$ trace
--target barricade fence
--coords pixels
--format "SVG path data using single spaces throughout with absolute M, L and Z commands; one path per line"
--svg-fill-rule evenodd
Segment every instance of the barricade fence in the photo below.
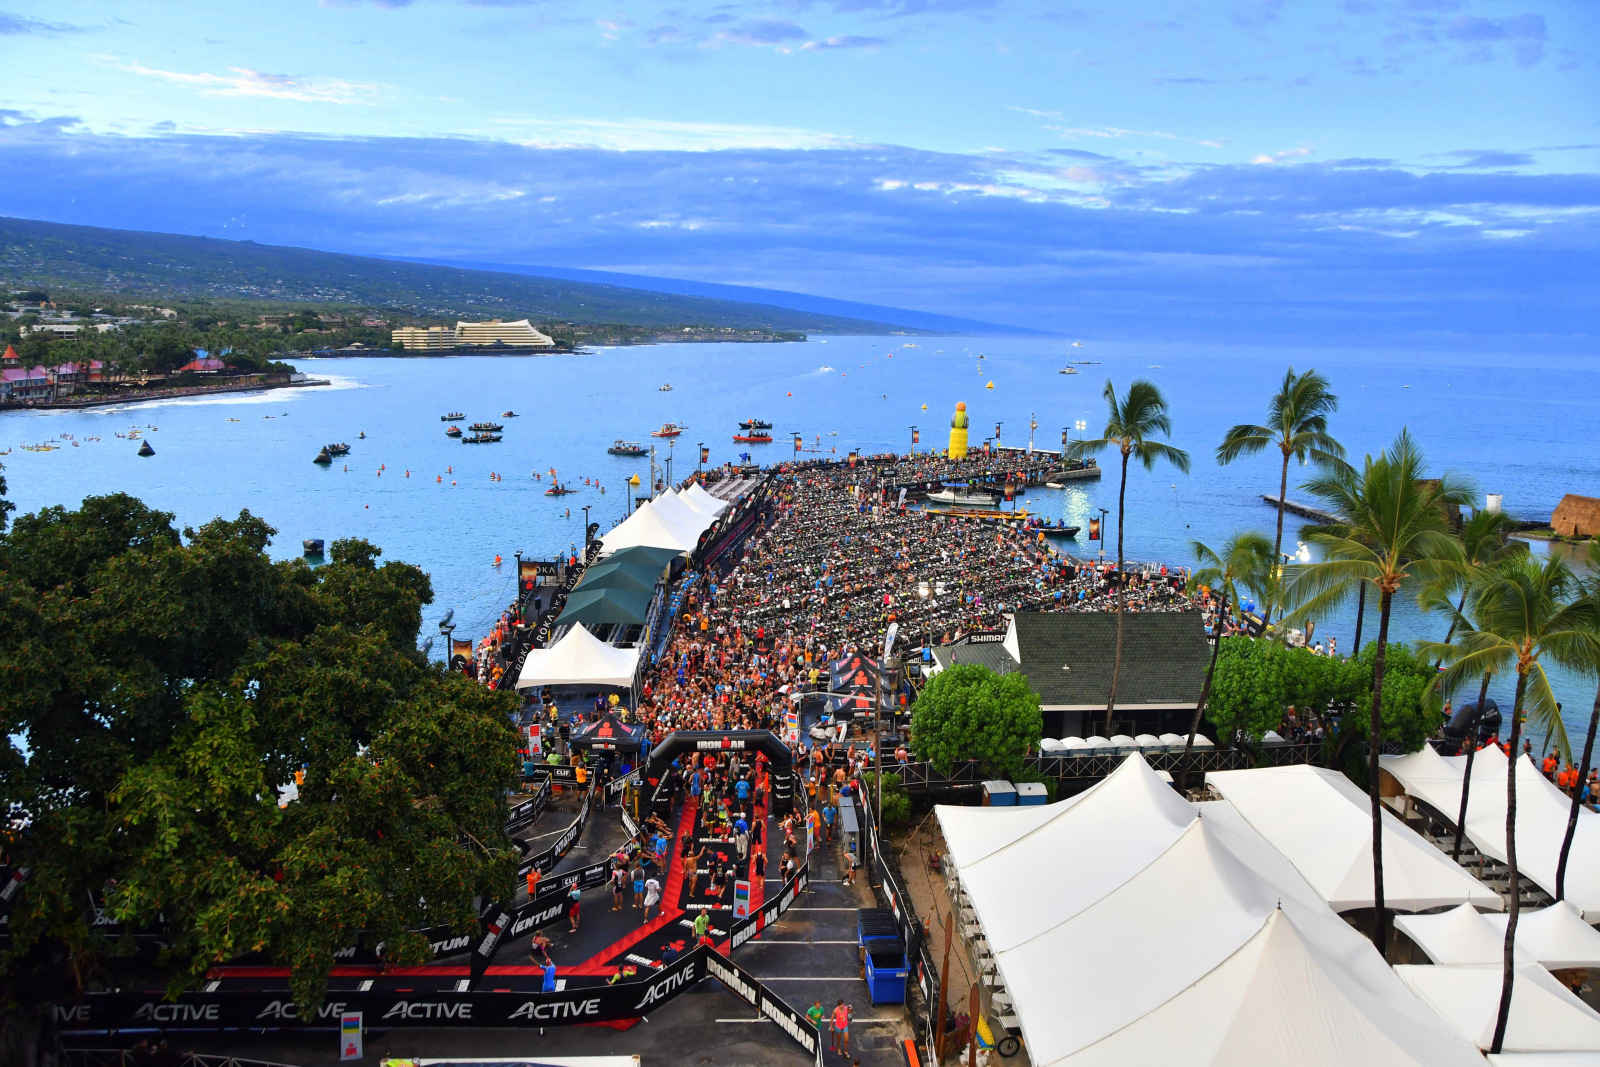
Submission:
M 730 952 L 749 940 L 761 931 L 774 924 L 794 903 L 799 894 L 809 886 L 809 861 L 799 867 L 794 876 L 784 883 L 776 897 L 746 918 L 734 922 L 730 928 Z

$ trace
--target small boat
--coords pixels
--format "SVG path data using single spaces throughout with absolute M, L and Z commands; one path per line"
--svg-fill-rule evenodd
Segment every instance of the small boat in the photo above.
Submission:
M 1053 527 L 1046 526 L 1039 530 L 1048 538 L 1056 538 L 1068 540 L 1075 540 L 1081 528 L 1077 526 Z
M 1060 369 L 1057 373 L 1069 375 L 1075 375 L 1080 373 L 1075 367 L 1067 366 Z
M 462 436 L 462 431 L 460 427 L 451 424 L 445 431 L 447 437 L 458 438 Z
M 673 390 L 673 386 L 669 383 L 665 383 L 659 387 L 658 391 L 665 392 L 669 392 Z
M 346 443 L 331 443 L 324 446 L 324 450 L 331 456 L 339 456 L 348 454 L 350 451 L 350 446 Z
M 313 460 L 314 463 L 320 465 L 331 465 L 332 459 L 327 446 L 324 446 Z
M 228 422 L 239 422 L 242 420 L 235 418 L 229 418 L 225 420 Z
M 607 450 L 609 454 L 623 456 L 642 456 L 648 454 L 648 450 L 638 443 L 618 439 Z
M 462 443 L 492 443 L 502 441 L 502 435 L 495 433 L 485 431 L 463 436 L 461 439 Z
M 772 443 L 773 438 L 770 433 L 763 431 L 750 431 L 746 433 L 734 435 L 733 440 L 740 443 Z
M 510 418 L 519 417 L 518 413 L 509 410 L 502 413 L 502 418 Z
M 545 490 L 544 495 L 549 496 L 558 496 L 567 495 L 579 491 L 564 486 L 559 483 L 555 483 Z
M 151 456 L 155 454 L 155 451 L 147 439 L 141 443 L 141 447 L 138 451 L 138 455 L 143 456 Z
M 366 436 L 363 430 L 358 435 L 358 439 L 365 440 Z
M 657 437 L 667 438 L 679 436 L 686 427 L 670 422 L 664 424 L 657 430 L 651 431 L 650 436 Z
M 451 421 L 465 418 L 464 413 L 458 412 L 452 412 L 442 416 L 441 417 L 440 421 L 450 422 Z
M 773 424 L 767 421 L 753 418 L 747 421 L 740 422 L 739 426 L 741 430 L 753 431 L 772 430 Z
M 320 557 L 324 555 L 324 539 L 306 539 L 302 541 L 304 555 L 310 557 Z
M 503 424 L 485 421 L 483 422 L 476 422 L 469 425 L 468 429 L 475 432 L 488 432 L 493 433 L 498 432 L 504 429 Z

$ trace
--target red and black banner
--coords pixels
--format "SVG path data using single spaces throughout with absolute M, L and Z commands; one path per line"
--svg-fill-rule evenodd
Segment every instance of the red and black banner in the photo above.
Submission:
M 1095 540 L 1101 540 L 1102 533 L 1101 528 L 1101 520 L 1096 518 L 1091 518 L 1089 521 L 1089 528 L 1088 539 L 1092 541 Z

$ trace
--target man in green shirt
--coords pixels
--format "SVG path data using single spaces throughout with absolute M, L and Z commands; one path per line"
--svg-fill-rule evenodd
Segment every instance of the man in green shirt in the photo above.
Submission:
M 700 911 L 692 923 L 694 936 L 697 942 L 701 939 L 707 936 L 710 924 L 708 912 Z
M 807 1010 L 806 1015 L 812 1024 L 820 1030 L 826 1013 L 818 999 L 811 1008 Z

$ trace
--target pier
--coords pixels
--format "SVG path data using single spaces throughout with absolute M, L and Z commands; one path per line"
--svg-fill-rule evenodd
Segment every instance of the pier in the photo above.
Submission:
M 1281 498 L 1284 509 L 1289 513 L 1326 525 L 1338 523 L 1342 521 L 1340 517 L 1332 513 L 1308 504 L 1284 498 L 1274 497 L 1269 494 L 1262 494 L 1263 501 L 1275 508 L 1279 506 Z

